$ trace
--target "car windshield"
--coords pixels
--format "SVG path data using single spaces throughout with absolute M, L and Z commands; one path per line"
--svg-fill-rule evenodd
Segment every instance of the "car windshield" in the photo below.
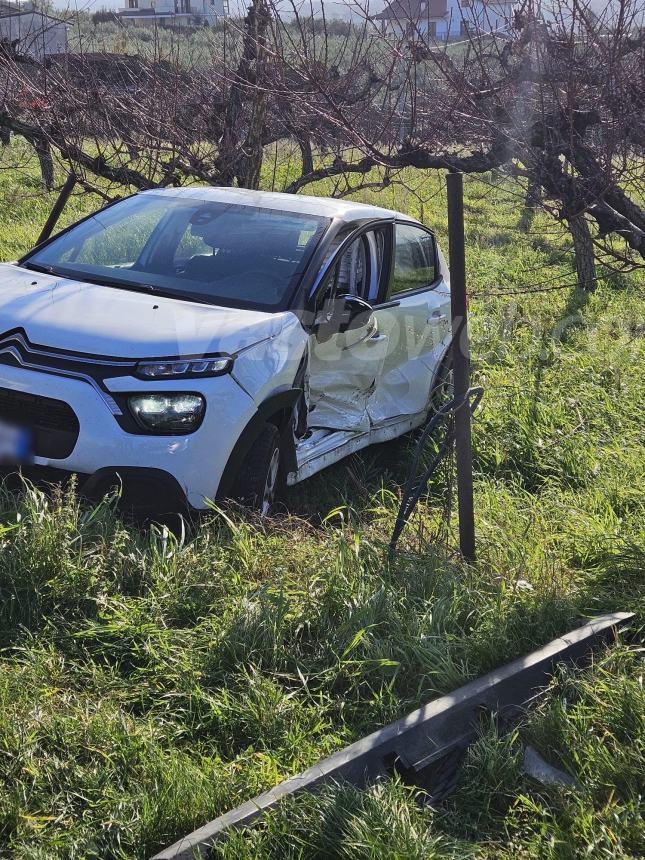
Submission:
M 23 259 L 20 264 L 62 276 L 106 285 L 140 290 L 227 306 L 272 311 L 286 308 L 329 221 L 317 216 L 154 193 L 134 196 L 100 211 Z

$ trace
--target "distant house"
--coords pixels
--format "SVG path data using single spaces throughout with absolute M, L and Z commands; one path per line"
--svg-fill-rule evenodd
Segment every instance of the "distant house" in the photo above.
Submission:
M 471 32 L 482 34 L 494 32 L 503 34 L 510 32 L 515 4 L 514 0 L 392 0 L 381 13 L 374 16 L 373 20 L 377 22 L 382 32 L 397 35 L 421 36 L 442 41 L 466 37 Z
M 201 24 L 212 25 L 228 14 L 228 0 L 125 0 L 125 8 L 118 12 L 118 16 L 120 20 L 142 25 L 179 26 L 192 26 Z
M 43 62 L 46 57 L 52 54 L 59 54 L 67 52 L 67 24 L 62 20 L 34 9 L 31 3 L 12 3 L 0 0 L 0 40 L 15 53 L 30 57 L 38 62 Z

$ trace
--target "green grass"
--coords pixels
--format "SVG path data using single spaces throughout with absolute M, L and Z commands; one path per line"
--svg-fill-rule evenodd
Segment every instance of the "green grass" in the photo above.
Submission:
M 597 613 L 621 609 L 645 609 L 643 565 L 642 278 L 605 277 L 591 297 L 571 289 L 502 298 L 493 294 L 539 282 L 571 284 L 570 247 L 549 221 L 537 216 L 530 234 L 518 232 L 518 201 L 509 188 L 471 179 L 466 182 L 474 377 L 487 391 L 474 428 L 478 562 L 472 569 L 457 562 L 455 517 L 446 526 L 444 474 L 433 482 L 390 565 L 385 553 L 411 448 L 404 440 L 366 452 L 291 490 L 286 515 L 266 525 L 238 516 L 209 518 L 181 541 L 161 529 L 140 531 L 121 522 L 108 501 L 94 510 L 79 504 L 72 492 L 2 491 L 0 507 L 0 854 L 12 858 L 145 858 L 166 843 L 428 700 L 549 640 Z M 642 856 L 645 741 L 642 654 L 635 645 L 610 648 L 585 675 L 558 675 L 545 699 L 514 733 L 501 737 L 488 729 L 467 756 L 456 795 L 441 809 L 430 811 L 404 784 L 392 783 L 361 792 L 343 788 L 287 805 L 250 832 L 235 834 L 217 853 L 229 858 L 300 857 L 387 858 L 624 858 Z M 53 199 L 39 192 L 31 164 L 27 173 L 0 170 L 0 258 L 13 259 L 35 239 Z M 424 217 L 446 243 L 445 193 L 438 178 L 409 174 L 418 194 L 396 187 L 356 195 Z M 580 790 L 547 789 L 521 773 L 525 742 L 577 778 Z M 77 197 L 64 219 L 71 220 L 97 203 Z

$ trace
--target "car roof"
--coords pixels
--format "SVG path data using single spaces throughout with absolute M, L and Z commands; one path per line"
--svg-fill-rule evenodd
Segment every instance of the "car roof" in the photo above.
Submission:
M 206 202 L 217 202 L 280 210 L 289 212 L 335 218 L 348 222 L 362 221 L 368 219 L 390 219 L 395 217 L 410 221 L 417 220 L 398 212 L 381 207 L 340 199 L 273 192 L 259 191 L 239 188 L 204 186 L 191 186 L 182 188 L 154 189 L 141 193 L 200 200 Z

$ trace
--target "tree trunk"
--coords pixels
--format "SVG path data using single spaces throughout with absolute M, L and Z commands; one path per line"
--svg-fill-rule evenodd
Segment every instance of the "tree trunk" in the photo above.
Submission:
M 262 165 L 264 156 L 263 139 L 265 124 L 267 97 L 266 93 L 258 91 L 255 97 L 249 129 L 244 146 L 245 157 L 242 168 L 238 175 L 238 186 L 258 190 L 260 182 Z
M 531 179 L 529 179 L 524 200 L 524 206 L 520 217 L 518 226 L 520 230 L 527 232 L 531 227 L 535 214 L 535 210 L 539 202 L 540 188 L 539 184 Z
M 580 214 L 568 219 L 569 228 L 573 241 L 575 263 L 579 289 L 590 292 L 596 289 L 596 273 L 593 243 L 589 227 L 584 215 Z
M 266 42 L 270 16 L 266 0 L 252 0 L 245 21 L 242 56 L 229 92 L 223 133 L 219 146 L 219 155 L 216 163 L 219 185 L 233 185 L 235 179 L 240 187 L 258 188 L 263 157 L 263 144 L 268 94 L 265 84 L 265 69 L 267 58 Z M 245 134 L 244 124 L 248 124 Z
M 54 164 L 51 149 L 48 141 L 45 136 L 39 133 L 24 136 L 33 147 L 37 155 L 39 161 L 42 181 L 45 188 L 50 192 L 54 186 Z
M 300 131 L 297 135 L 297 139 L 301 154 L 302 160 L 301 175 L 306 175 L 312 172 L 314 168 L 311 141 L 309 134 L 305 131 Z

